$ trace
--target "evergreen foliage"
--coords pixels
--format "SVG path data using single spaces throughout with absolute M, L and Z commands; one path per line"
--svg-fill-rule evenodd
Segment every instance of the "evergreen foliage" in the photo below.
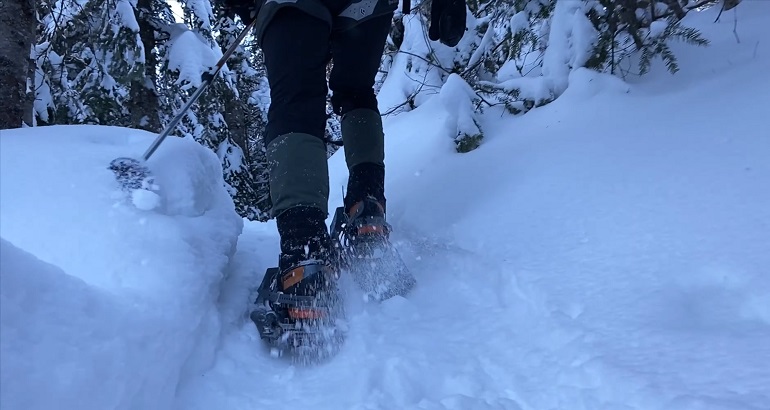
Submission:
M 460 75 L 474 91 L 475 95 L 469 96 L 474 117 L 490 107 L 502 106 L 510 114 L 520 114 L 554 101 L 568 86 L 569 73 L 577 69 L 586 68 L 624 77 L 630 73 L 646 74 L 655 60 L 660 59 L 673 74 L 680 68 L 670 44 L 674 41 L 681 41 L 703 47 L 709 43 L 697 30 L 683 25 L 682 20 L 688 12 L 715 4 L 716 0 L 687 1 L 683 0 L 468 0 L 468 31 L 458 46 L 451 48 L 427 40 L 424 35 L 429 20 L 430 0 L 424 0 L 416 9 L 415 13 L 399 17 L 392 31 L 384 68 L 400 72 L 412 83 L 404 87 L 404 103 L 388 111 L 395 113 L 418 106 L 422 95 L 434 95 L 452 73 Z M 454 136 L 459 151 L 465 152 L 478 146 L 483 138 L 483 129 L 476 133 L 459 133 Z M 419 17 L 420 25 L 414 22 L 414 15 Z
M 584 68 L 621 76 L 647 73 L 658 59 L 674 74 L 680 67 L 670 43 L 680 41 L 701 47 L 709 43 L 697 30 L 685 26 L 681 20 L 691 11 L 716 4 L 716 0 L 468 0 L 467 33 L 457 47 L 449 47 L 427 39 L 430 0 L 415 3 L 411 14 L 396 13 L 375 87 L 394 86 L 402 93 L 403 102 L 384 111 L 385 116 L 416 108 L 427 99 L 442 93 L 457 151 L 468 152 L 483 144 L 484 133 L 477 116 L 495 106 L 511 114 L 520 114 L 554 101 L 569 85 L 569 72 Z M 207 0 L 180 0 L 182 13 L 175 16 L 167 0 L 43 0 L 37 3 L 39 26 L 32 56 L 35 62 L 35 124 L 102 124 L 137 128 L 157 132 L 177 113 L 200 83 L 201 76 L 209 69 L 179 50 L 193 46 L 215 61 L 245 26 L 220 14 L 219 5 Z M 262 53 L 249 36 L 174 132 L 175 136 L 192 138 L 216 152 L 221 161 L 226 182 L 240 215 L 251 220 L 268 220 L 271 208 L 263 139 L 270 97 Z M 339 120 L 327 103 L 326 139 L 341 140 Z M 329 144 L 329 156 L 338 148 Z

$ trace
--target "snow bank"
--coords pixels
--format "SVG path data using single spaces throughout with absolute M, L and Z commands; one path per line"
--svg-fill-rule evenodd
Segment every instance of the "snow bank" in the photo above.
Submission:
M 713 23 L 719 8 L 691 15 L 684 24 L 700 28 L 712 42 L 712 47 L 676 46 L 682 72 L 672 76 L 658 63 L 650 75 L 629 83 L 581 68 L 569 73 L 569 87 L 557 101 L 514 118 L 489 109 L 481 124 L 486 140 L 476 151 L 455 155 L 449 142 L 455 136 L 440 126 L 449 115 L 436 98 L 386 122 L 387 195 L 390 221 L 409 243 L 434 243 L 485 263 L 468 267 L 469 285 L 499 301 L 488 307 L 489 322 L 465 322 L 475 329 L 497 328 L 508 340 L 483 340 L 490 360 L 510 369 L 500 381 L 512 390 L 497 392 L 504 397 L 516 397 L 523 408 L 753 409 L 767 407 L 770 323 L 767 319 L 770 306 L 770 167 L 770 143 L 765 122 L 770 101 L 770 50 L 763 27 L 770 9 L 764 2 L 742 3 L 737 10 L 740 44 L 735 41 L 732 16 Z M 436 294 L 442 294 L 455 269 L 441 262 L 417 279 Z M 454 300 L 475 307 L 485 298 Z M 447 326 L 464 319 L 459 315 L 447 320 Z M 439 374 L 433 366 L 421 373 Z M 398 398 L 401 391 L 387 390 Z
M 169 138 L 148 163 L 160 188 L 161 206 L 151 212 L 138 210 L 117 186 L 113 173 L 106 168 L 111 159 L 122 156 L 140 156 L 155 135 L 133 130 L 93 126 L 59 126 L 0 132 L 0 234 L 3 238 L 0 277 L 0 336 L 0 386 L 3 408 L 16 409 L 70 408 L 87 409 L 168 409 L 181 375 L 203 369 L 212 357 L 218 338 L 219 324 L 215 305 L 224 271 L 243 226 L 224 187 L 218 157 L 193 141 Z

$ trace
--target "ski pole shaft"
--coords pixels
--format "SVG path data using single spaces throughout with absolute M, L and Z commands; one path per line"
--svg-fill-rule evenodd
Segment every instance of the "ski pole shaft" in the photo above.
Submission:
M 246 36 L 254 26 L 256 19 L 245 28 L 230 47 L 225 52 L 212 71 L 205 72 L 202 76 L 202 84 L 192 95 L 187 102 L 177 114 L 153 142 L 143 156 L 143 160 L 147 161 L 153 154 L 165 139 L 173 130 L 189 109 L 197 100 L 214 80 L 228 59 L 240 45 Z

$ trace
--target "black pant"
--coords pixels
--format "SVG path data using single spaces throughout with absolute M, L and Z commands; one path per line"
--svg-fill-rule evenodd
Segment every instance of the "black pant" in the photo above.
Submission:
M 286 7 L 279 10 L 266 28 L 261 44 L 264 53 L 271 93 L 271 103 L 268 113 L 268 121 L 265 143 L 268 144 L 280 135 L 295 132 L 309 134 L 323 139 L 326 121 L 325 107 L 327 94 L 326 67 L 331 58 L 333 65 L 328 85 L 332 92 L 332 103 L 335 113 L 342 115 L 354 109 L 366 108 L 378 111 L 373 87 L 392 20 L 392 13 L 367 20 L 353 28 L 342 31 L 334 31 L 323 21 L 292 7 Z

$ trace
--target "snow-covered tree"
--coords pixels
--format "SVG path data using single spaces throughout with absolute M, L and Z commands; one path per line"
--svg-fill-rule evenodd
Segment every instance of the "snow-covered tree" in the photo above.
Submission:
M 37 68 L 34 78 L 37 124 L 109 124 L 159 132 L 181 108 L 195 89 L 201 85 L 202 75 L 212 67 L 237 34 L 234 23 L 227 27 L 215 27 L 215 13 L 209 0 L 190 0 L 181 2 L 184 12 L 184 22 L 178 24 L 166 0 L 52 0 L 38 4 L 38 13 L 43 16 L 33 54 Z M 226 181 L 241 215 L 251 219 L 266 219 L 269 211 L 264 173 L 265 161 L 254 164 L 249 142 L 256 133 L 249 124 L 262 122 L 261 109 L 249 104 L 250 96 L 261 83 L 253 59 L 248 58 L 254 51 L 243 48 L 229 61 L 229 66 L 185 116 L 173 134 L 193 138 L 216 152 L 222 161 Z
M 673 74 L 679 70 L 677 59 L 668 44 L 672 41 L 677 40 L 700 46 L 707 45 L 708 41 L 695 29 L 683 26 L 681 21 L 689 11 L 696 7 L 705 6 L 703 1 L 690 5 L 687 1 L 669 0 L 594 0 L 589 2 L 590 8 L 586 13 L 598 34 L 596 54 L 587 63 L 588 67 L 624 76 L 629 73 L 645 74 L 649 71 L 652 60 L 659 57 Z M 631 60 L 638 60 L 638 67 L 631 66 Z
M 39 3 L 37 12 L 43 16 L 34 56 L 37 63 L 36 83 L 36 115 L 41 124 L 107 124 L 159 131 L 160 127 L 158 97 L 155 91 L 157 50 L 165 35 L 164 31 L 172 21 L 168 5 L 162 0 L 138 0 L 134 3 L 127 0 L 60 0 Z
M 251 160 L 249 141 L 252 137 L 249 127 L 253 114 L 248 106 L 249 90 L 259 83 L 253 79 L 259 74 L 252 68 L 247 44 L 242 44 L 217 78 L 213 79 L 208 89 L 186 115 L 174 134 L 192 138 L 216 152 L 222 163 L 225 181 L 240 215 L 249 219 L 262 220 L 267 218 L 259 177 L 259 168 Z M 173 112 L 177 112 L 195 90 L 202 85 L 203 75 L 210 72 L 222 55 L 224 50 L 230 46 L 243 28 L 228 18 L 217 21 L 210 2 L 196 0 L 183 2 L 186 24 L 178 26 L 172 34 L 168 55 L 163 66 L 164 77 L 162 82 L 166 95 L 175 95 L 169 101 L 173 107 Z
M 692 10 L 717 3 L 711 0 L 467 0 L 467 33 L 454 48 L 428 39 L 430 0 L 423 0 L 407 14 L 396 13 L 375 88 L 391 87 L 387 95 L 401 97 L 383 112 L 386 116 L 415 108 L 436 94 L 450 114 L 445 125 L 459 153 L 477 148 L 485 136 L 477 116 L 491 107 L 502 107 L 512 114 L 519 114 L 556 100 L 569 86 L 570 72 L 586 68 L 623 76 L 636 72 L 643 75 L 658 58 L 674 73 L 679 68 L 669 43 L 680 39 L 700 46 L 707 43 L 695 30 L 682 26 L 681 19 Z M 209 0 L 180 0 L 184 13 L 179 24 L 166 0 L 42 0 L 36 4 L 40 22 L 31 55 L 36 69 L 29 81 L 35 92 L 35 124 L 105 124 L 160 131 L 181 108 L 244 26 L 226 17 L 217 19 L 220 10 Z M 271 208 L 263 137 L 270 92 L 260 51 L 249 36 L 218 76 L 173 132 L 176 136 L 192 138 L 215 151 L 221 160 L 226 182 L 240 214 L 249 219 L 266 220 Z M 340 140 L 339 120 L 327 104 L 326 139 Z M 338 148 L 329 144 L 329 156 Z
M 261 137 L 265 131 L 267 107 L 252 98 L 252 94 L 256 93 L 267 83 L 265 70 L 262 65 L 261 52 L 256 46 L 253 38 L 247 38 L 226 64 L 232 74 L 232 85 L 222 90 L 225 104 L 223 114 L 228 127 L 230 139 L 235 145 L 227 148 L 239 151 L 241 166 L 230 178 L 233 195 L 241 215 L 253 220 L 268 220 L 271 206 L 269 193 L 266 156 Z M 222 19 L 218 22 L 220 35 L 218 41 L 222 49 L 229 47 L 243 28 L 229 19 Z M 241 178 L 235 178 L 236 174 L 240 174 Z M 227 167 L 233 164 L 223 164 Z
M 468 0 L 467 32 L 456 48 L 427 40 L 431 0 L 424 0 L 409 15 L 397 16 L 390 38 L 382 68 L 389 71 L 390 80 L 403 94 L 403 102 L 387 112 L 394 113 L 420 105 L 425 96 L 440 93 L 450 112 L 461 115 L 450 115 L 455 131 L 453 136 L 458 151 L 465 152 L 477 148 L 484 136 L 474 117 L 488 107 L 503 106 L 512 114 L 518 114 L 549 103 L 560 96 L 568 86 L 570 72 L 583 67 L 622 76 L 632 72 L 646 73 L 655 59 L 660 58 L 672 73 L 678 70 L 677 60 L 668 44 L 672 41 L 680 40 L 695 45 L 709 44 L 695 29 L 685 27 L 680 21 L 692 10 L 715 4 L 716 0 L 489 0 Z M 463 102 L 456 105 L 457 98 L 466 98 Z

